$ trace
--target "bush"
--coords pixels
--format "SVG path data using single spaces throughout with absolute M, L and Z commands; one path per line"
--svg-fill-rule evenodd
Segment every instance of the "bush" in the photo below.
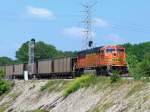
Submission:
M 5 76 L 3 71 L 1 69 L 0 72 L 0 95 L 1 95 L 6 92 L 10 89 L 10 83 L 7 81 L 6 81 L 3 79 L 4 77 Z
M 142 78 L 145 78 L 145 76 L 148 80 L 150 76 L 150 54 L 148 54 L 150 53 L 146 54 L 143 60 L 137 63 L 135 69 L 134 67 L 134 72 L 133 73 L 134 79 L 139 80 Z
M 5 74 L 3 70 L 0 70 L 0 79 L 4 78 L 5 76 Z
M 0 95 L 1 95 L 6 92 L 10 89 L 10 83 L 6 81 L 1 79 L 0 82 Z
M 118 71 L 112 71 L 112 75 L 110 79 L 111 79 L 111 83 L 114 83 L 120 80 L 120 76 Z

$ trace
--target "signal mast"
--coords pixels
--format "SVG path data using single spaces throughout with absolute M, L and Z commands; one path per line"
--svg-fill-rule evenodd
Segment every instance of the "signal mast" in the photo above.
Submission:
M 83 12 L 85 13 L 85 17 L 83 21 L 83 26 L 84 24 L 83 31 L 83 38 L 84 36 L 83 41 L 83 47 L 84 49 L 88 49 L 93 47 L 93 38 L 94 34 L 92 30 L 92 22 L 93 24 L 92 15 L 92 9 L 96 4 L 97 2 L 94 3 L 89 0 L 86 0 L 85 3 L 86 4 L 81 5 L 84 7 L 84 11 Z
M 35 57 L 35 39 L 31 39 L 31 41 L 29 41 L 28 46 L 29 50 L 28 48 L 28 54 L 29 58 L 28 63 L 28 72 L 30 76 L 34 73 L 34 69 Z

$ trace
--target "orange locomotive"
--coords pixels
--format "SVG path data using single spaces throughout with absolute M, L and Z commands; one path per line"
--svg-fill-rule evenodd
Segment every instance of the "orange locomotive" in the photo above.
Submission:
M 127 73 L 128 71 L 127 67 L 126 58 L 125 48 L 121 46 L 117 45 L 109 45 L 111 46 L 106 46 L 98 47 L 82 51 L 78 52 L 77 60 L 75 68 L 77 74 L 81 74 L 85 71 L 83 70 L 96 69 L 97 74 L 107 74 L 111 72 L 113 70 L 117 70 L 121 72 L 122 73 Z

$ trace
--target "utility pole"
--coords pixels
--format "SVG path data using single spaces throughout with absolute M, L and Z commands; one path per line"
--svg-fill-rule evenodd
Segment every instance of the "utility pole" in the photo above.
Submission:
M 84 7 L 84 11 L 83 12 L 85 13 L 85 17 L 83 21 L 84 26 L 83 29 L 83 36 L 84 38 L 83 43 L 83 47 L 84 49 L 88 49 L 93 47 L 93 38 L 92 40 L 94 33 L 93 35 L 92 26 L 93 21 L 92 18 L 92 9 L 96 4 L 97 2 L 94 3 L 89 0 L 84 0 L 86 1 L 85 4 L 81 5 Z
M 29 56 L 28 65 L 28 72 L 30 76 L 34 73 L 34 65 L 35 61 L 34 63 L 35 59 L 35 39 L 31 39 L 31 41 L 29 41 L 28 46 L 29 50 L 28 48 L 28 58 Z

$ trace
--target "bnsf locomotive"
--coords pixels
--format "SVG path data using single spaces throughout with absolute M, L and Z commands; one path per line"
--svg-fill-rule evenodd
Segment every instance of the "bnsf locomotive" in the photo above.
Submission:
M 125 48 L 121 46 L 115 45 L 111 46 L 106 46 L 98 47 L 78 52 L 77 57 L 66 57 L 50 59 L 40 60 L 33 64 L 33 71 L 28 76 L 32 78 L 34 76 L 38 78 L 67 78 L 75 76 L 79 76 L 84 73 L 85 70 L 96 70 L 97 75 L 110 75 L 108 74 L 112 72 L 112 70 L 117 70 L 121 72 L 121 73 L 125 73 L 128 71 L 127 68 L 126 57 Z M 0 69 L 4 70 L 7 78 L 22 78 L 25 70 L 26 72 L 28 64 L 19 64 L 18 65 L 14 65 L 4 66 L 0 67 Z
M 98 75 L 104 75 L 109 74 L 113 70 L 117 70 L 121 72 L 122 73 L 126 73 L 128 71 L 127 68 L 126 57 L 125 48 L 121 46 L 117 46 L 113 45 L 115 46 L 104 46 L 91 49 L 79 52 L 77 58 L 76 67 L 76 71 L 82 72 L 86 69 L 95 69 Z

